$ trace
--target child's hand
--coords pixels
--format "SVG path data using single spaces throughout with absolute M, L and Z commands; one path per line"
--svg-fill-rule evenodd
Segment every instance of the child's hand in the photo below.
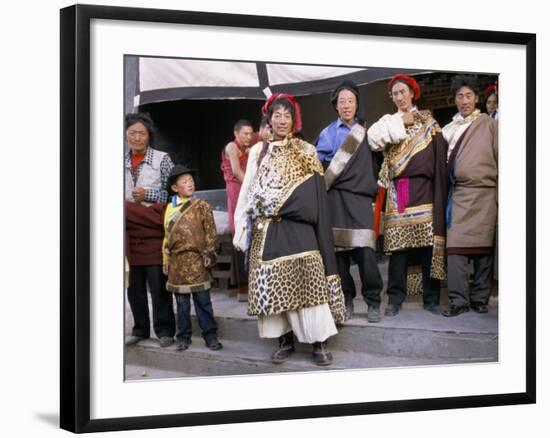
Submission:
M 169 269 L 169 268 L 168 264 L 163 264 L 163 271 L 164 275 L 168 275 Z

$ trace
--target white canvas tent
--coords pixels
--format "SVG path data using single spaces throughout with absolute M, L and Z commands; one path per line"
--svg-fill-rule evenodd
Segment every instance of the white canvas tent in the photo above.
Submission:
M 417 70 L 413 70 L 371 67 L 367 68 L 301 65 L 258 62 L 243 62 L 212 60 L 163 58 L 155 57 L 139 57 L 134 102 L 135 107 L 145 104 L 185 99 L 255 99 L 262 100 L 271 93 L 282 92 L 302 96 L 328 92 L 335 88 L 344 79 L 351 79 L 358 85 L 364 85 L 377 80 L 388 78 L 397 72 L 413 74 L 421 72 Z
M 127 112 L 144 111 L 151 115 L 157 127 L 157 147 L 169 153 L 174 161 L 200 169 L 200 190 L 221 189 L 225 185 L 219 167 L 221 149 L 232 139 L 234 123 L 240 119 L 249 119 L 257 128 L 261 117 L 261 104 L 270 93 L 284 92 L 296 96 L 302 108 L 303 124 L 302 135 L 312 143 L 322 128 L 334 118 L 335 113 L 329 100 L 329 93 L 344 79 L 351 79 L 364 90 L 370 88 L 365 105 L 367 117 L 374 117 L 387 106 L 392 109 L 391 101 L 387 97 L 384 80 L 399 72 L 411 74 L 423 73 L 418 70 L 348 66 L 338 67 L 257 62 L 170 58 L 128 55 L 125 60 L 125 108 Z

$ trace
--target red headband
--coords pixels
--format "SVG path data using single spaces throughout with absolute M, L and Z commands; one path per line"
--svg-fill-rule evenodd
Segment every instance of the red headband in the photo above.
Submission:
M 293 96 L 283 93 L 275 93 L 270 96 L 265 103 L 262 108 L 262 115 L 266 115 L 274 101 L 278 99 L 284 99 L 288 100 L 294 109 L 295 115 L 295 119 L 293 125 L 293 131 L 297 132 L 301 131 L 302 126 L 301 113 L 300 108 Z
M 391 90 L 395 82 L 404 82 L 413 90 L 414 96 L 415 101 L 419 99 L 421 94 L 421 90 L 420 87 L 415 79 L 406 75 L 402 74 L 396 74 L 389 80 L 387 89 L 389 94 L 391 95 Z
M 488 87 L 487 88 L 484 93 L 485 96 L 488 97 L 493 93 L 498 95 L 498 81 L 495 81 L 495 84 Z

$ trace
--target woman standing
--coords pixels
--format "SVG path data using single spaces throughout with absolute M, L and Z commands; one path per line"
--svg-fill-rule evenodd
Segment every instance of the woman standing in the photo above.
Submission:
M 295 135 L 301 128 L 300 108 L 293 97 L 285 94 L 275 94 L 269 98 L 261 111 L 268 116 L 274 141 L 257 144 L 251 149 L 246 172 L 235 215 L 235 233 L 234 244 L 239 250 L 249 250 L 249 295 L 248 314 L 257 316 L 260 338 L 279 338 L 279 346 L 270 359 L 275 363 L 284 363 L 294 350 L 294 336 L 302 343 L 313 344 L 313 362 L 318 365 L 330 365 L 333 359 L 325 340 L 337 333 L 335 322 L 343 322 L 345 313 L 344 301 L 333 248 L 332 232 L 326 207 L 326 195 L 322 167 L 316 156 L 316 148 Z
M 484 93 L 485 97 L 485 103 L 487 114 L 494 119 L 498 119 L 498 82 L 495 82 L 495 84 L 488 87 L 487 88 Z
M 173 167 L 172 161 L 167 153 L 154 149 L 154 123 L 146 113 L 126 114 L 125 120 L 126 136 L 129 149 L 125 156 L 125 210 L 127 245 L 127 255 L 130 267 L 127 294 L 134 321 L 132 332 L 125 340 L 126 345 L 133 345 L 150 336 L 150 315 L 147 294 L 148 283 L 152 301 L 153 327 L 162 347 L 168 347 L 174 343 L 175 323 L 172 295 L 165 290 L 166 278 L 162 271 L 162 255 L 161 248 L 163 236 L 163 222 L 164 208 L 168 195 L 166 188 L 168 178 Z

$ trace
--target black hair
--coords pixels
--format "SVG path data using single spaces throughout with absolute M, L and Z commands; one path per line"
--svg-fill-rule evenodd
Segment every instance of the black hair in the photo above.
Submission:
M 479 89 L 477 81 L 474 76 L 458 75 L 453 78 L 451 82 L 451 91 L 453 96 L 455 96 L 459 89 L 463 87 L 468 87 L 473 91 L 476 96 L 479 96 Z
M 493 95 L 495 95 L 497 103 L 498 103 L 498 93 L 495 91 L 493 91 L 486 95 L 486 96 L 484 100 L 485 104 L 487 102 L 489 98 Z
M 269 127 L 269 117 L 266 115 L 265 115 L 261 118 L 260 125 L 260 129 L 264 126 L 268 125 Z
M 237 132 L 241 130 L 244 127 L 249 127 L 253 128 L 252 124 L 247 120 L 245 119 L 240 119 L 235 123 L 234 128 L 233 130 Z
M 273 115 L 273 112 L 278 108 L 282 108 L 288 110 L 291 114 L 293 126 L 292 128 L 294 132 L 294 127 L 296 123 L 296 113 L 293 105 L 288 99 L 280 97 L 273 101 L 271 105 L 268 110 L 267 117 L 268 117 L 269 125 Z
M 355 95 L 356 99 L 356 113 L 354 117 L 360 122 L 358 123 L 364 123 L 365 118 L 362 93 L 358 86 L 352 81 L 348 80 L 344 80 L 343 82 L 339 84 L 336 88 L 331 94 L 330 99 L 333 106 L 337 112 L 337 105 L 338 97 L 341 91 L 345 89 L 351 92 Z
M 149 115 L 145 113 L 129 113 L 125 115 L 125 132 L 131 126 L 137 123 L 140 123 L 147 129 L 149 137 L 149 144 L 150 146 L 154 145 L 155 135 L 155 126 L 153 121 Z

